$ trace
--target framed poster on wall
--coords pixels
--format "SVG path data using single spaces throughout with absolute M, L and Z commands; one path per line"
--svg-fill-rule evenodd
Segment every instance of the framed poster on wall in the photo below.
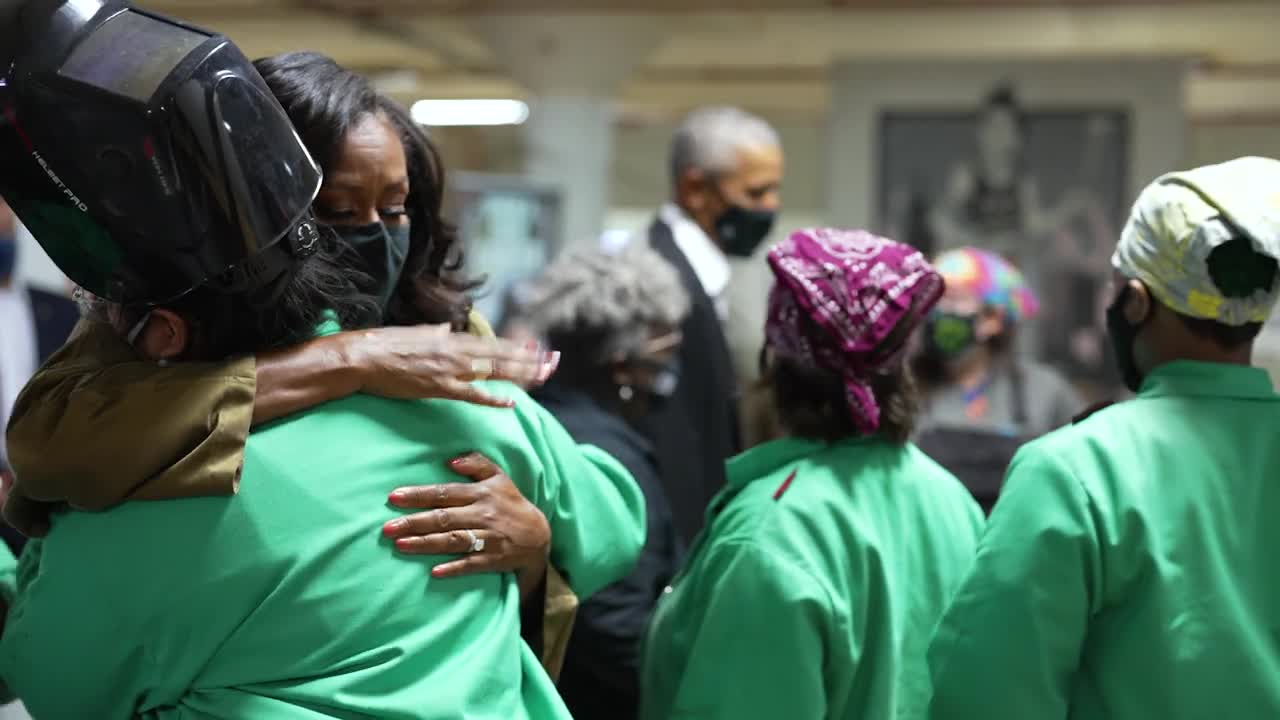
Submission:
M 983 60 L 838 61 L 832 64 L 827 167 L 827 216 L 837 225 L 874 228 L 933 249 L 968 242 L 1007 252 L 1024 265 L 1045 305 L 1043 317 L 1025 326 L 1019 342 L 1037 358 L 1060 368 L 1091 400 L 1115 396 L 1118 386 L 1105 341 L 1102 312 L 1110 273 L 1109 258 L 1133 197 L 1155 177 L 1184 166 L 1187 141 L 1184 80 L 1190 66 L 1186 58 L 1059 60 L 1014 57 Z
M 967 245 L 996 252 L 1021 269 L 1041 299 L 1042 311 L 1038 324 L 1055 330 L 1041 333 L 1032 348 L 1070 377 L 1103 377 L 1110 371 L 1101 319 L 1109 301 L 1110 257 L 1128 209 L 1129 114 L 1123 107 L 1087 106 L 1039 111 L 1023 107 L 1012 85 L 995 85 L 969 109 L 884 109 L 879 116 L 877 225 L 890 236 L 914 244 L 930 255 Z

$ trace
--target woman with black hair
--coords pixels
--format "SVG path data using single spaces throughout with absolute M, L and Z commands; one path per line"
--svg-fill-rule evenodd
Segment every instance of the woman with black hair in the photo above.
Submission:
M 314 205 L 320 220 L 332 228 L 359 257 L 359 265 L 370 277 L 366 289 L 383 303 L 386 325 L 450 324 L 457 331 L 469 327 L 471 302 L 467 294 L 480 284 L 459 276 L 462 266 L 456 230 L 442 215 L 446 174 L 435 146 L 402 106 L 378 92 L 368 80 L 319 53 L 297 52 L 261 59 L 254 64 L 289 115 L 302 139 L 324 171 L 325 181 Z
M 343 273 L 318 251 L 266 298 L 233 296 L 200 287 L 174 300 L 133 307 L 82 297 L 93 337 L 115 356 L 73 342 L 47 371 L 68 381 L 51 395 L 23 394 L 22 411 L 52 403 L 66 416 L 91 418 L 117 458 L 146 443 L 151 426 L 176 424 L 207 453 L 242 459 L 224 491 L 207 481 L 217 470 L 179 456 L 156 475 L 134 475 L 131 494 L 110 500 L 97 491 L 100 512 L 55 513 L 50 533 L 27 551 L 0 656 L 4 676 L 38 715 L 74 717 L 297 717 L 306 716 L 568 718 L 552 684 L 519 638 L 521 594 L 540 584 L 548 561 L 562 568 L 584 596 L 618 578 L 632 565 L 644 538 L 643 499 L 627 471 L 600 451 L 578 446 L 548 413 L 513 387 L 480 386 L 479 392 L 509 394 L 512 407 L 502 410 L 455 402 L 409 403 L 356 393 L 315 407 L 320 390 L 292 378 L 256 387 L 275 400 L 266 414 L 251 382 L 232 374 L 242 353 L 266 353 L 381 317 L 409 322 L 466 317 L 465 285 L 445 277 L 456 266 L 451 229 L 439 221 L 440 169 L 428 142 L 412 145 L 366 80 L 310 53 L 258 64 L 325 173 L 314 208 L 327 227 L 311 245 L 338 249 L 353 265 Z M 449 470 L 479 476 L 486 455 L 508 466 L 520 488 L 504 495 L 492 485 L 448 485 Z M 381 529 L 404 553 L 395 556 L 377 530 L 388 494 L 393 504 L 422 505 L 424 495 L 444 509 L 423 518 L 398 518 Z M 240 413 L 261 419 L 311 405 L 271 423 L 260 423 L 237 448 L 207 432 Z M 151 415 L 103 426 L 113 392 L 147 398 Z M 89 470 L 63 484 L 78 492 L 120 469 Z M 430 572 L 412 553 L 456 556 Z M 351 297 L 350 268 L 358 269 L 368 294 Z M 74 654 L 78 673 L 70 680 L 56 670 Z M 43 455 L 78 454 L 45 443 Z M 304 367 L 315 347 L 292 354 Z M 495 568 L 519 570 L 519 575 L 474 572 Z M 413 175 L 407 155 L 427 164 Z M 39 469 L 43 458 L 27 454 L 26 465 Z M 511 534 L 532 527 L 527 543 Z M 169 502 L 119 502 L 141 496 Z M 419 536 L 422 526 L 447 532 Z
M 459 277 L 461 260 L 454 228 L 441 217 L 444 171 L 435 147 L 402 107 L 377 93 L 367 80 L 318 53 L 290 53 L 254 63 L 325 174 L 314 208 L 319 220 L 344 243 L 343 260 L 377 303 L 386 328 L 330 335 L 298 346 L 225 362 L 163 370 L 139 360 L 115 339 L 93 331 L 72 342 L 34 379 L 24 395 L 41 400 L 22 404 L 10 427 L 9 448 L 21 480 L 5 511 L 31 534 L 42 534 L 49 504 L 34 505 L 32 499 L 100 510 L 126 500 L 230 494 L 238 482 L 245 438 L 251 421 L 254 426 L 360 391 L 396 398 L 442 397 L 509 407 L 511 403 L 467 382 L 474 379 L 508 379 L 528 384 L 546 380 L 556 359 L 499 342 L 471 310 L 467 292 L 476 284 Z M 421 554 L 466 553 L 434 569 L 438 577 L 490 571 L 516 571 L 526 592 L 550 584 L 530 605 L 531 619 L 546 605 L 554 630 L 566 631 L 576 601 L 554 572 L 546 573 L 551 538 L 546 518 L 493 463 L 477 456 L 450 467 L 478 484 L 393 492 L 391 502 L 399 507 L 437 510 L 390 520 L 382 530 L 402 552 Z M 120 437 L 144 432 L 151 441 L 135 458 L 118 458 Z M 169 396 L 139 394 L 134 387 L 139 376 L 166 378 Z M 146 347 L 158 330 L 143 316 L 134 331 L 139 347 Z M 86 428 L 84 387 L 93 389 L 96 413 Z M 96 374 L 88 375 L 85 358 L 110 358 Z M 455 335 L 423 323 L 444 323 L 471 335 Z M 535 624 L 530 634 L 537 648 L 543 636 Z M 181 397 L 182 415 L 165 401 Z M 77 448 L 75 453 L 49 453 L 58 446 Z M 564 640 L 553 636 L 550 648 L 562 648 Z M 548 657 L 548 668 L 554 671 L 558 658 Z M 93 477 L 92 487 L 78 479 Z
M 14 467 L 23 478 L 6 509 L 6 518 L 28 534 L 40 534 L 46 510 L 27 501 L 30 497 L 63 500 L 90 510 L 128 497 L 136 477 L 161 473 L 146 484 L 161 497 L 171 492 L 162 468 L 167 459 L 184 458 L 207 469 L 201 479 L 176 495 L 230 493 L 239 465 L 239 448 L 251 422 L 256 424 L 359 391 L 399 398 L 441 397 L 506 408 L 510 401 L 485 393 L 467 381 L 479 377 L 510 380 L 525 386 L 544 381 L 554 369 L 552 355 L 492 338 L 484 319 L 468 313 L 470 302 L 464 292 L 476 285 L 452 278 L 461 258 L 453 228 L 439 215 L 444 177 L 436 151 L 402 108 L 376 94 L 366 80 L 315 53 L 299 53 L 258 61 L 259 69 L 271 75 L 290 116 L 327 175 L 316 207 L 333 232 L 349 237 L 348 250 L 342 257 L 382 302 L 387 327 L 340 334 L 228 363 L 206 379 L 192 377 L 183 388 L 218 408 L 216 420 L 194 434 L 187 428 L 149 428 L 154 448 L 123 463 L 112 461 L 94 489 L 63 487 L 64 478 L 82 476 L 85 469 L 101 470 L 100 459 L 114 456 L 110 439 L 79 425 L 69 395 L 81 378 L 68 378 L 65 372 L 71 358 L 92 357 L 99 340 L 81 333 L 29 382 L 26 394 L 43 399 L 14 414 L 8 431 Z M 373 227 L 396 228 L 402 247 L 378 236 L 363 244 L 348 228 L 350 218 L 324 217 L 325 205 L 347 204 L 340 187 L 352 183 L 335 172 L 339 141 L 356 118 L 376 112 L 402 138 L 398 190 L 355 188 Z M 157 415 L 149 400 L 134 403 L 135 395 L 100 378 L 95 391 L 104 395 L 107 427 L 128 426 Z M 76 446 L 79 452 L 63 458 L 50 458 L 44 448 L 64 443 Z M 227 394 L 227 377 L 254 391 L 251 397 Z M 335 82 L 335 91 L 329 92 L 320 81 Z M 350 215 L 350 208 L 338 208 L 338 215 Z

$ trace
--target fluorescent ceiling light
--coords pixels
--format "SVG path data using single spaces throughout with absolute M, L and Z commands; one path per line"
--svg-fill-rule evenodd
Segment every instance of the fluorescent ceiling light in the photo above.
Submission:
M 420 100 L 414 103 L 411 109 L 413 119 L 418 123 L 429 126 L 475 126 L 518 125 L 524 123 L 529 115 L 528 105 L 522 101 L 511 99 L 435 99 L 431 100 Z

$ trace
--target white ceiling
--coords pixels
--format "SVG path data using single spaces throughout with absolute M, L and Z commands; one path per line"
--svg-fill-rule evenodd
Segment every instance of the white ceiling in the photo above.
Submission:
M 142 0 L 142 5 L 227 33 L 253 57 L 304 48 L 324 51 L 348 66 L 383 77 L 388 90 L 407 100 L 423 97 L 505 97 L 526 95 L 488 43 L 503 42 L 503 32 L 525 35 L 560 15 L 605 19 L 613 25 L 658 28 L 654 48 L 619 90 L 620 109 L 630 118 L 673 115 L 707 101 L 730 102 L 777 115 L 820 117 L 827 104 L 827 69 L 836 60 L 934 58 L 945 61 L 1160 57 L 1184 58 L 1194 64 L 1187 85 L 1187 108 L 1196 122 L 1280 119 L 1280 0 L 1243 1 L 989 0 L 501 0 Z

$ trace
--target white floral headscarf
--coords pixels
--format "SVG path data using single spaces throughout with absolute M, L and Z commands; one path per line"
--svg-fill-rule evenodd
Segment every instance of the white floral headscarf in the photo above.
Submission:
M 1245 235 L 1256 252 L 1280 260 L 1280 161 L 1258 157 L 1248 157 L 1160 177 L 1142 192 L 1123 231 L 1111 263 L 1123 275 L 1143 281 L 1161 303 L 1180 313 L 1234 326 L 1266 321 L 1280 296 L 1280 273 L 1270 287 L 1242 297 L 1223 292 L 1211 277 L 1207 261 L 1211 251 L 1228 241 Z

